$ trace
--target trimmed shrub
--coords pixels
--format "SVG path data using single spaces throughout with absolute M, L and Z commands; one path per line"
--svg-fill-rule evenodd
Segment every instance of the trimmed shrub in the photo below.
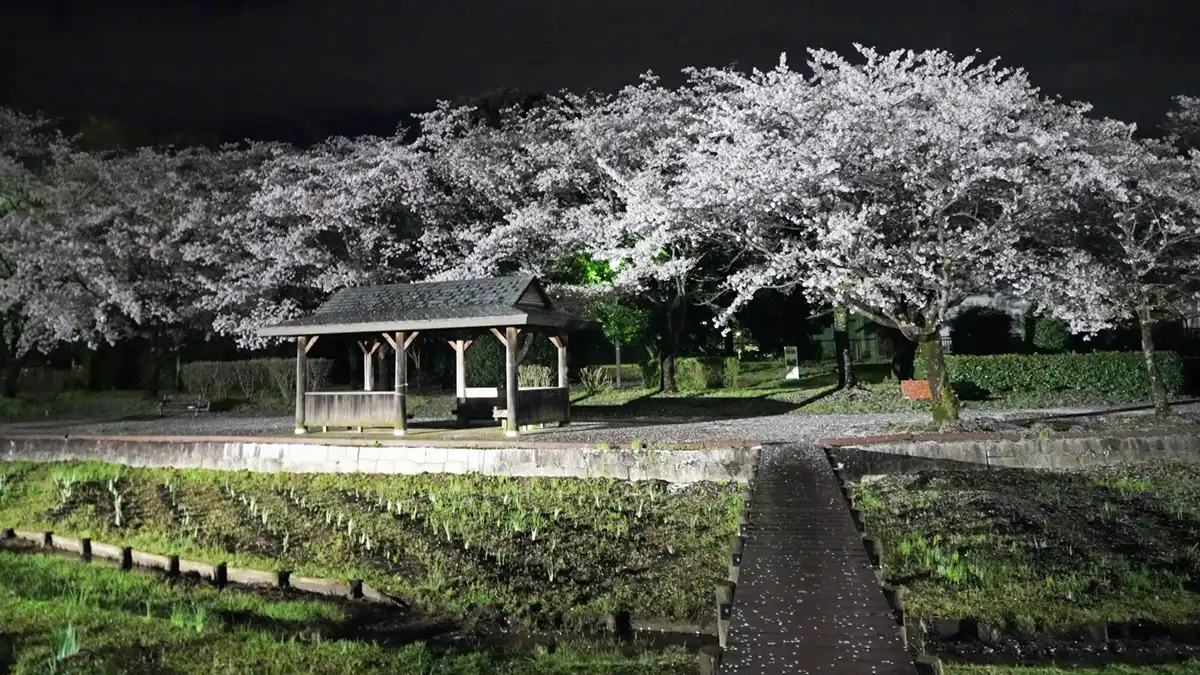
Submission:
M 723 380 L 722 385 L 726 388 L 733 389 L 738 387 L 741 371 L 741 362 L 738 357 L 725 357 L 723 361 Z
M 621 380 L 623 384 L 641 382 L 645 383 L 643 367 L 637 364 L 621 364 Z M 602 366 L 597 366 L 605 372 L 608 379 L 612 384 L 616 382 L 616 365 L 604 365 Z
M 676 382 L 679 389 L 684 390 L 701 390 L 721 388 L 725 383 L 725 359 L 721 357 L 689 357 L 676 359 Z
M 1149 393 L 1150 387 L 1143 356 L 1140 352 L 1094 352 L 1057 354 L 1013 354 L 980 356 L 946 355 L 947 366 L 952 381 L 993 393 L 1016 392 L 1047 392 L 1073 390 L 1130 399 L 1142 398 Z M 1161 376 L 1169 392 L 1181 392 L 1184 387 L 1183 359 L 1175 352 L 1158 352 L 1157 359 Z M 922 380 L 925 376 L 923 365 L 918 358 L 915 377 Z
M 640 364 L 644 387 L 658 387 L 661 383 L 661 364 L 656 355 L 652 353 Z
M 1071 336 L 1066 322 L 1051 316 L 1039 316 L 1033 322 L 1033 329 L 1032 343 L 1035 349 L 1041 352 L 1052 353 L 1060 353 L 1066 351 L 1070 345 Z
M 198 361 L 182 364 L 181 377 L 185 392 L 211 400 L 222 400 L 234 397 L 249 399 L 264 396 L 278 396 L 290 401 L 294 399 L 296 362 L 291 358 L 263 358 L 235 361 Z M 308 387 L 310 391 L 326 388 L 330 384 L 333 362 L 329 359 L 308 359 Z

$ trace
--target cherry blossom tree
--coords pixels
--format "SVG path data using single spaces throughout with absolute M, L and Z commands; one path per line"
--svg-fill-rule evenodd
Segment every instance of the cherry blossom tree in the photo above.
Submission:
M 66 341 L 85 341 L 92 344 L 135 338 L 146 342 L 151 364 L 145 384 L 148 394 L 157 395 L 159 373 L 164 357 L 190 334 L 210 324 L 210 315 L 205 311 L 197 261 L 187 255 L 192 245 L 208 234 L 208 224 L 203 217 L 207 184 L 224 169 L 205 149 L 163 150 L 144 148 L 128 153 L 90 153 L 64 147 L 55 154 L 54 169 L 39 197 L 40 211 L 25 219 L 19 236 L 39 273 L 25 290 L 42 323 L 53 327 L 53 337 Z
M 610 261 L 616 272 L 611 283 L 616 296 L 636 296 L 653 305 L 661 330 L 656 345 L 661 365 L 662 388 L 667 391 L 676 391 L 675 364 L 693 305 L 710 300 L 729 263 L 725 249 L 713 246 L 713 231 L 723 230 L 727 225 L 715 216 L 719 211 L 698 206 L 686 189 L 687 158 L 694 150 L 704 124 L 698 113 L 707 103 L 705 93 L 690 87 L 667 89 L 651 74 L 646 74 L 640 83 L 606 97 L 573 97 L 572 106 L 579 114 L 566 123 L 572 143 L 581 156 L 574 174 L 590 201 L 574 210 L 567 220 L 577 231 L 585 233 L 586 250 L 593 259 Z
M 27 307 L 28 289 L 40 274 L 40 256 L 33 240 L 22 237 L 27 221 L 38 208 L 37 195 L 51 158 L 51 147 L 66 141 L 53 128 L 55 122 L 40 115 L 31 115 L 7 108 L 0 108 L 0 329 L 2 333 L 0 356 L 4 369 L 1 393 L 6 396 L 15 396 L 20 372 L 30 352 L 38 348 L 48 349 L 55 344 L 51 334 L 35 321 L 31 321 Z
M 938 332 L 949 313 L 971 293 L 994 291 L 1026 273 L 1031 261 L 1021 246 L 1031 235 L 1031 219 L 1061 199 L 1062 181 L 1074 178 L 1060 168 L 1080 147 L 1074 130 L 1083 125 L 1087 106 L 1065 104 L 1042 97 L 1020 70 L 1000 69 L 996 61 L 957 60 L 945 52 L 898 51 L 885 55 L 857 46 L 862 62 L 854 63 L 831 51 L 811 50 L 811 77 L 790 70 L 785 59 L 771 72 L 697 71 L 692 77 L 721 96 L 711 97 L 707 122 L 714 128 L 690 168 L 697 202 L 707 207 L 725 202 L 730 244 L 744 252 L 746 265 L 728 280 L 733 297 L 726 318 L 761 288 L 799 289 L 812 298 L 848 308 L 882 325 L 898 329 L 919 347 L 934 396 L 934 420 L 957 420 L 959 408 L 946 371 Z
M 1168 112 L 1165 127 L 1170 141 L 1184 148 L 1200 148 L 1200 97 L 1181 95 L 1174 97 L 1172 109 Z
M 280 144 L 253 144 L 232 154 L 230 162 L 237 167 L 208 200 L 213 235 L 192 254 L 196 260 L 219 261 L 216 274 L 206 276 L 210 309 L 216 313 L 215 324 L 218 331 L 234 337 L 244 347 L 260 347 L 268 342 L 254 334 L 258 326 L 285 320 L 313 307 L 335 290 L 351 285 L 405 281 L 419 275 L 424 257 L 431 250 L 423 244 L 425 234 L 412 206 L 424 189 L 421 161 L 403 142 L 401 133 L 391 137 L 335 138 L 302 151 Z
M 1068 322 L 1074 332 L 1089 334 L 1129 319 L 1136 319 L 1141 332 L 1141 344 L 1156 414 L 1170 414 L 1170 400 L 1157 366 L 1152 328 L 1161 321 L 1200 310 L 1200 151 L 1179 157 L 1167 143 L 1133 139 L 1134 127 L 1110 122 L 1098 130 L 1088 173 L 1090 181 L 1080 189 L 1072 209 L 1062 212 L 1054 227 L 1046 230 L 1061 235 L 1050 240 L 1041 274 L 1028 276 L 1023 282 L 1034 287 L 1025 292 L 1038 298 L 1047 311 Z
M 564 123 L 574 114 L 567 100 L 558 96 L 522 99 L 513 104 L 483 112 L 473 104 L 455 106 L 442 102 L 436 111 L 418 116 L 422 132 L 414 147 L 426 159 L 427 189 L 416 205 L 425 227 L 427 254 L 421 261 L 432 279 L 446 279 L 521 272 L 546 276 L 584 246 L 585 239 L 595 228 L 573 226 L 569 219 L 579 220 L 591 206 L 578 178 L 588 175 Z

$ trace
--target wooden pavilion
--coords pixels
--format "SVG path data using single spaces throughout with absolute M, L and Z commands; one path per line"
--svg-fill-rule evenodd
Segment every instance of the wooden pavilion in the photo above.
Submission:
M 567 377 L 567 348 L 569 331 L 585 327 L 588 322 L 555 309 L 539 280 L 531 275 L 453 281 L 356 287 L 340 290 L 310 315 L 258 329 L 260 336 L 295 338 L 297 345 L 295 431 L 300 435 L 314 428 L 391 428 L 397 436 L 407 432 L 407 351 L 418 334 L 438 331 L 456 353 L 456 417 L 460 424 L 476 418 L 500 419 L 508 435 L 516 435 L 522 427 L 539 424 L 570 422 L 570 401 Z M 306 354 L 322 335 L 357 335 L 364 357 L 364 391 L 307 392 Z M 495 388 L 467 388 L 465 374 L 465 352 L 476 335 L 491 332 L 506 347 L 505 383 Z M 558 350 L 557 387 L 519 388 L 518 369 L 532 342 L 518 343 L 522 332 L 545 334 Z M 381 336 L 394 355 L 394 390 L 374 391 L 372 366 Z

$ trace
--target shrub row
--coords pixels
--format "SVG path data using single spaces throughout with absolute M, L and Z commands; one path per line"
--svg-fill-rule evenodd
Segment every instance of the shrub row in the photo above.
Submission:
M 736 388 L 740 372 L 740 361 L 735 357 L 688 357 L 676 359 L 676 385 L 682 390 L 699 390 L 725 388 Z
M 952 381 L 972 385 L 992 393 L 1009 392 L 1047 392 L 1073 390 L 1133 399 L 1147 396 L 1150 388 L 1143 355 L 1139 352 L 1093 352 L 1091 353 L 975 355 L 946 355 L 947 365 Z M 1184 391 L 1184 362 L 1176 352 L 1158 352 L 1157 359 L 1162 379 L 1169 392 Z M 923 363 L 917 358 L 915 378 L 925 378 Z
M 261 358 L 257 359 L 230 361 L 197 361 L 183 364 L 181 374 L 182 382 L 185 392 L 211 400 L 221 400 L 234 397 L 251 398 L 262 396 L 278 396 L 288 400 L 294 400 L 296 361 L 290 358 Z M 327 388 L 330 382 L 333 363 L 331 359 L 308 359 L 308 387 L 310 391 Z
M 621 379 L 623 384 L 642 382 L 644 380 L 642 367 L 637 364 L 621 364 Z M 615 384 L 616 380 L 616 365 L 605 365 L 598 367 L 604 372 L 608 382 Z

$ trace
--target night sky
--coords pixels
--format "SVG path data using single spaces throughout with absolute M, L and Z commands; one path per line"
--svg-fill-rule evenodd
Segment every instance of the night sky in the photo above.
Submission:
M 1000 56 L 1005 65 L 1025 67 L 1044 92 L 1094 102 L 1099 113 L 1150 126 L 1159 124 L 1173 94 L 1200 94 L 1200 42 L 1194 38 L 1200 3 L 1163 0 L 934 0 L 704 0 L 519 0 L 8 0 L 0 20 L 0 102 L 66 116 L 87 112 L 109 114 L 140 123 L 279 137 L 301 126 L 327 133 L 386 133 L 414 110 L 429 109 L 437 98 L 455 99 L 505 87 L 531 92 L 561 89 L 616 88 L 648 69 L 667 76 L 688 65 L 772 66 L 785 50 L 794 66 L 801 65 L 806 47 L 827 47 L 848 53 L 854 41 L 887 49 L 940 47 L 963 57 L 979 49 L 985 57 Z

